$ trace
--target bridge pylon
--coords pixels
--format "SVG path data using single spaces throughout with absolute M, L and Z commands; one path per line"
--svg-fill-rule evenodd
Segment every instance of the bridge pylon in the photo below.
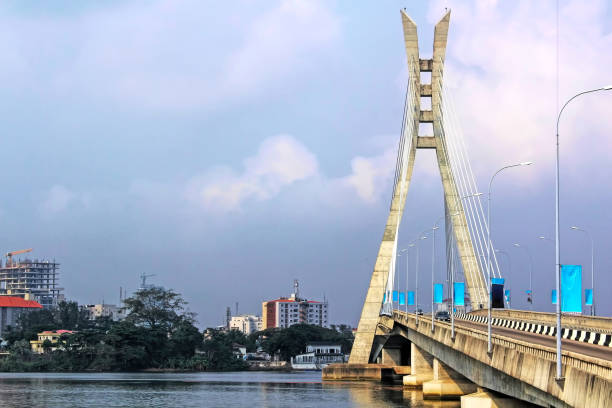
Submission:
M 433 57 L 429 59 L 421 59 L 419 54 L 417 28 L 413 20 L 407 15 L 405 10 L 401 10 L 405 46 L 409 70 L 409 79 L 402 138 L 400 145 L 391 205 L 382 240 L 363 307 L 349 363 L 354 364 L 363 364 L 371 362 L 381 348 L 375 344 L 376 331 L 380 321 L 381 310 L 390 272 L 394 265 L 397 248 L 398 231 L 403 213 L 417 149 L 435 149 L 444 192 L 446 220 L 451 225 L 470 298 L 472 309 L 487 308 L 488 294 L 486 283 L 476 256 L 466 217 L 453 172 L 446 153 L 446 144 L 442 113 L 443 95 L 443 73 L 450 16 L 449 10 L 435 26 L 433 46 Z M 419 135 L 419 128 L 421 123 L 432 124 L 434 135 Z M 421 84 L 421 72 L 431 72 L 431 84 Z M 431 110 L 421 110 L 421 102 L 423 98 L 431 98 Z

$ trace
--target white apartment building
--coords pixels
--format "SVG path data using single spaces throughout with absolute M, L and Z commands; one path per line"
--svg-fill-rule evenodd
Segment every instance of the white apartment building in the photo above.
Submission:
M 324 327 L 328 327 L 328 306 L 327 302 L 310 301 L 292 296 L 291 298 L 281 298 L 262 303 L 263 321 L 263 329 L 275 327 L 286 328 L 296 324 L 309 324 Z
M 122 308 L 115 305 L 107 304 L 97 304 L 93 305 L 84 305 L 80 307 L 88 312 L 88 320 L 94 320 L 99 317 L 110 317 L 112 321 L 116 321 L 123 320 L 126 316 L 126 312 Z
M 242 332 L 246 335 L 262 330 L 262 320 L 259 316 L 251 315 L 241 315 L 239 316 L 232 316 L 229 323 L 230 329 L 236 329 Z

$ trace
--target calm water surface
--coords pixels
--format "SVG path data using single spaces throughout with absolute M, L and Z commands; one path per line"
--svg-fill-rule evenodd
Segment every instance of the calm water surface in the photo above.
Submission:
M 404 391 L 401 386 L 386 385 L 378 383 L 354 382 L 321 382 L 321 372 L 279 373 L 240 372 L 236 373 L 84 373 L 0 373 L 0 406 L 20 408 L 31 406 L 44 408 L 67 407 L 244 407 L 429 407 L 460 407 L 459 402 L 443 402 L 423 401 L 419 391 Z

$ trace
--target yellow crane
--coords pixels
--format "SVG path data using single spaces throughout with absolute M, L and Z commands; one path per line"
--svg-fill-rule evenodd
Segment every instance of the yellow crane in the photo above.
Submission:
M 12 267 L 14 266 L 12 257 L 19 254 L 28 253 L 32 251 L 32 247 L 28 249 L 19 250 L 8 252 L 6 254 L 7 260 L 6 267 Z

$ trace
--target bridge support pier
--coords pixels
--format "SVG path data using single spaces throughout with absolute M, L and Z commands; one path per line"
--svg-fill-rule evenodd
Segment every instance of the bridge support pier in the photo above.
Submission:
M 401 355 L 401 348 L 383 348 L 381 353 L 382 355 L 382 364 L 388 365 L 399 366 L 401 365 L 402 356 Z
M 411 351 L 410 355 L 411 361 L 411 375 L 403 376 L 403 385 L 410 387 L 421 387 L 424 382 L 432 380 L 434 376 L 433 364 L 433 356 L 417 347 L 414 343 L 411 343 Z
M 464 395 L 473 393 L 477 391 L 477 386 L 462 375 L 435 358 L 433 359 L 433 381 L 428 381 L 423 383 L 423 397 L 429 399 L 457 399 Z
M 486 390 L 482 390 L 468 395 L 461 396 L 461 408 L 517 408 L 524 407 L 527 405 L 531 406 L 531 404 L 526 403 L 526 402 L 509 397 L 498 395 Z

